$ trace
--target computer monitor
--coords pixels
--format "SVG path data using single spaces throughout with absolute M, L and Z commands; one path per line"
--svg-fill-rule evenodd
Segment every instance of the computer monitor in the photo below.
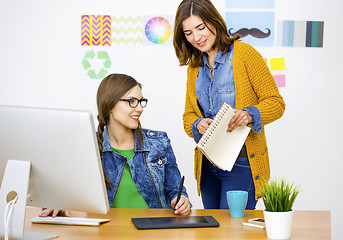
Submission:
M 8 160 L 17 160 L 10 163 L 31 163 L 27 201 L 24 201 L 25 205 L 45 208 L 60 209 L 106 214 L 109 210 L 109 206 L 101 161 L 99 153 L 92 114 L 87 111 L 51 109 L 0 105 L 0 181 L 2 181 L 4 173 Z M 7 184 L 6 192 L 3 180 L 1 194 L 7 195 L 13 185 L 26 187 L 25 173 L 19 173 L 19 167 L 14 166 L 7 176 L 12 177 Z M 1 200 L 7 198 L 8 203 L 8 196 L 0 196 Z M 0 209 L 0 214 L 5 210 Z

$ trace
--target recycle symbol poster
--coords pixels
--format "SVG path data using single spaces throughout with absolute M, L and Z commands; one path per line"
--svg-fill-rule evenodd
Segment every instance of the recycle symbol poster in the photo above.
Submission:
M 111 61 L 109 56 L 107 52 L 103 50 L 95 50 L 94 49 L 86 51 L 82 59 L 82 63 L 83 69 L 86 74 L 88 78 L 93 80 L 102 79 L 108 74 L 111 67 Z

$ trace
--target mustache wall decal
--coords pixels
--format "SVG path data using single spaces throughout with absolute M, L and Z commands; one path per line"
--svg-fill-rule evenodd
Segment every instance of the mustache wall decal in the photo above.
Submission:
M 270 29 L 268 28 L 266 28 L 268 32 L 266 33 L 256 28 L 249 29 L 247 28 L 243 28 L 233 33 L 230 31 L 234 28 L 230 28 L 229 31 L 228 31 L 231 36 L 233 36 L 237 34 L 240 34 L 242 38 L 248 35 L 250 35 L 256 38 L 267 38 L 271 33 Z

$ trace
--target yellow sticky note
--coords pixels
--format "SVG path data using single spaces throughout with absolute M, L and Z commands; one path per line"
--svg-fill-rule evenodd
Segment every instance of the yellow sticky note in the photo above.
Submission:
M 271 58 L 270 61 L 270 66 L 271 70 L 284 70 L 285 68 L 284 58 Z

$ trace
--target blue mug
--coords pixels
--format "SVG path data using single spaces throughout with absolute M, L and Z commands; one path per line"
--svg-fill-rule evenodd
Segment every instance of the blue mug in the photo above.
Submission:
M 227 201 L 230 211 L 231 218 L 243 218 L 244 216 L 244 212 L 247 202 L 248 197 L 248 193 L 247 191 L 237 190 L 233 190 L 231 191 L 227 191 Z

